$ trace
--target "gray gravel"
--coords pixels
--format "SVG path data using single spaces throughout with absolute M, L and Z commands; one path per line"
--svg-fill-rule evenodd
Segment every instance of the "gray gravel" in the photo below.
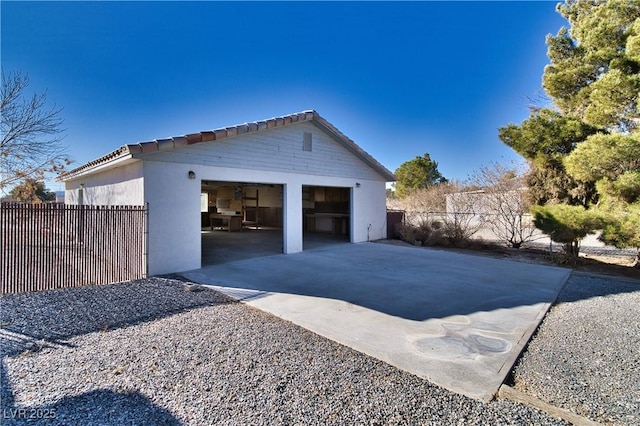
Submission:
M 35 294 L 3 296 L 0 300 L 2 367 L 2 403 L 4 424 L 21 424 L 24 420 L 14 420 L 16 409 L 24 409 L 20 416 L 38 420 L 29 424 L 135 425 L 282 424 L 444 424 L 517 424 L 560 425 L 565 423 L 529 407 L 503 400 L 486 404 L 458 395 L 273 316 L 232 301 L 211 290 L 183 291 L 184 283 L 172 279 L 155 278 L 116 285 L 52 291 Z M 56 419 L 35 419 L 45 415 Z
M 574 272 L 560 294 L 557 303 L 548 314 L 514 371 L 515 387 L 524 392 L 598 422 L 606 424 L 629 425 L 640 425 L 640 281 L 610 278 Z

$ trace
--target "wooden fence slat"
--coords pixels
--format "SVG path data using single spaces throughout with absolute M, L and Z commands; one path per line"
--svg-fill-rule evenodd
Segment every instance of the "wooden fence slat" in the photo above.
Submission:
M 2 203 L 0 207 L 0 294 L 4 294 L 72 287 L 90 284 L 101 284 L 142 278 L 146 277 L 145 255 L 147 206 L 81 206 L 71 205 Z

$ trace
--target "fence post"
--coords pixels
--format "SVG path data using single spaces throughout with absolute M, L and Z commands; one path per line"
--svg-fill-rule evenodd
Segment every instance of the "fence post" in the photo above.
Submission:
M 143 278 L 147 278 L 149 269 L 148 253 L 149 237 L 149 203 L 145 203 L 144 207 L 143 220 L 144 224 L 143 247 L 143 263 L 144 265 Z

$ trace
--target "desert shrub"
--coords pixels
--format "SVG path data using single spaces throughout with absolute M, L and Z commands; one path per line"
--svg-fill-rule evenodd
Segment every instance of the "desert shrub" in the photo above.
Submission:
M 417 244 L 425 246 L 445 246 L 464 247 L 470 240 L 459 230 L 456 231 L 456 227 L 447 222 L 437 221 L 431 222 L 422 222 L 418 224 L 405 223 L 400 226 L 398 230 L 402 240 L 411 244 Z
M 407 223 L 402 223 L 397 225 L 397 229 L 396 230 L 401 240 L 409 243 L 414 244 L 417 239 L 417 230 L 415 226 L 411 224 Z
M 466 187 L 460 182 L 446 182 L 415 190 L 403 198 L 388 198 L 388 208 L 405 210 L 405 222 L 400 233 L 401 239 L 412 244 L 417 241 L 426 246 L 452 246 L 459 247 L 464 246 L 467 242 L 480 228 L 481 222 L 477 220 L 472 197 L 458 195 Z
M 467 213 L 453 213 L 447 215 L 443 223 L 442 229 L 445 237 L 446 237 L 450 244 L 456 247 L 461 247 L 465 245 L 467 241 L 471 239 L 473 235 L 477 232 L 481 225 L 479 221 L 474 221 L 474 215 Z

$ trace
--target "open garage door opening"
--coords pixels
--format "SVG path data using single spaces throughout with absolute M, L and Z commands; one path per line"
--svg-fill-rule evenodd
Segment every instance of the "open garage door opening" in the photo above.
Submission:
M 201 225 L 202 247 L 202 266 L 219 264 L 251 258 L 283 253 L 283 186 L 275 184 L 213 181 L 203 180 L 201 187 Z
M 304 250 L 315 248 L 330 244 L 351 242 L 351 189 L 340 187 L 312 186 L 302 186 L 303 212 L 303 246 Z

